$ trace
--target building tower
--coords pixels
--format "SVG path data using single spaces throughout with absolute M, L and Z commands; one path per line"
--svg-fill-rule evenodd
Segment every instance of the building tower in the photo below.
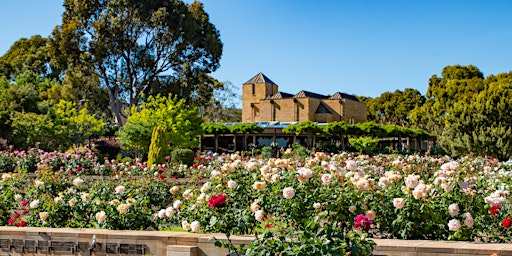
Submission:
M 243 84 L 242 93 L 242 122 L 254 122 L 259 119 L 260 111 L 260 101 L 267 98 L 271 97 L 278 92 L 278 86 L 262 73 L 260 72 L 255 76 L 245 83 Z

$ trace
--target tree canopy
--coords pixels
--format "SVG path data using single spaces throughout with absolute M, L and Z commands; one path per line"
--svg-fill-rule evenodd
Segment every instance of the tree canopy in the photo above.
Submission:
M 189 5 L 181 1 L 167 0 L 160 1 L 144 0 L 133 1 L 99 0 L 86 1 L 66 0 L 64 4 L 65 9 L 62 24 L 55 29 L 51 38 L 62 55 L 66 57 L 72 67 L 83 68 L 98 76 L 101 86 L 107 90 L 110 99 L 109 104 L 117 123 L 123 125 L 123 106 L 127 103 L 129 107 L 139 104 L 144 94 L 150 95 L 152 86 L 169 84 L 160 82 L 162 77 L 171 77 L 173 81 L 194 81 L 190 83 L 179 83 L 183 86 L 198 86 L 197 81 L 209 80 L 207 74 L 217 69 L 222 52 L 222 45 L 219 34 L 214 25 L 210 23 L 208 15 L 204 12 L 202 4 L 195 2 Z M 198 93 L 198 88 L 193 88 L 188 94 Z

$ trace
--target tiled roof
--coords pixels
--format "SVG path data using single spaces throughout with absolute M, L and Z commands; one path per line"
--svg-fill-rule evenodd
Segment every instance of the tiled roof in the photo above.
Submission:
M 243 84 L 250 84 L 267 83 L 277 85 L 262 73 L 260 72 L 255 76 L 245 83 Z
M 294 95 L 294 98 L 303 98 L 308 97 L 320 99 L 326 99 L 327 97 L 327 96 L 303 90 L 298 93 Z
M 279 92 L 275 94 L 268 98 L 271 99 L 279 99 L 290 98 L 294 96 L 295 95 L 283 92 Z
M 350 95 L 345 93 L 336 92 L 335 94 L 328 98 L 331 99 L 335 99 L 339 100 L 344 99 L 349 99 L 355 101 L 359 101 L 354 95 Z

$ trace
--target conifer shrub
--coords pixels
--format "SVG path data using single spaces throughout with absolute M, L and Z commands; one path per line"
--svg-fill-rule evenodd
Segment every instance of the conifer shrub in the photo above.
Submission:
M 165 128 L 161 126 L 156 126 L 153 131 L 151 139 L 151 142 L 148 155 L 148 160 L 147 162 L 148 166 L 152 166 L 154 164 L 161 164 L 165 162 L 165 158 L 169 151 L 169 146 L 166 140 Z

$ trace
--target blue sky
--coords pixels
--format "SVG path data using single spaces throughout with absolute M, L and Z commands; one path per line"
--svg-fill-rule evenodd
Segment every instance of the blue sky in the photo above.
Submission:
M 224 47 L 220 68 L 212 75 L 220 81 L 229 81 L 238 87 L 261 71 L 277 84 L 280 91 L 294 93 L 305 90 L 327 95 L 338 91 L 363 96 L 378 97 L 382 92 L 415 88 L 425 95 L 428 85 L 428 79 L 434 74 L 440 74 L 443 67 L 456 64 L 465 65 L 474 64 L 486 75 L 512 71 L 512 18 L 512 1 L 506 0 L 466 0 L 432 1 L 414 0 L 375 1 L 356 0 L 352 1 L 332 0 L 304 1 L 296 0 L 202 0 L 211 21 L 220 32 Z M 34 0 L 13 1 L 1 0 L 0 5 L 0 54 L 4 54 L 17 39 L 38 34 L 45 36 L 49 35 L 54 26 L 59 24 L 63 10 L 62 1 L 54 0 L 50 1 Z

